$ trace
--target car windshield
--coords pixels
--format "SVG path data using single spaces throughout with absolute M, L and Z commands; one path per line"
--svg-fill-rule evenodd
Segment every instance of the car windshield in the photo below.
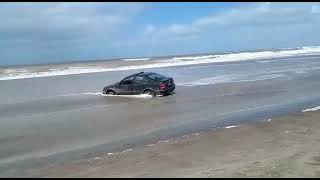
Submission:
M 147 76 L 152 79 L 154 79 L 152 80 L 160 81 L 166 78 L 166 77 L 159 74 L 153 73 Z

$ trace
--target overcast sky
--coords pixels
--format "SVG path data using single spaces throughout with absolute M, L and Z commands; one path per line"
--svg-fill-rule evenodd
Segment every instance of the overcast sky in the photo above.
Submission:
M 283 48 L 320 45 L 320 3 L 316 2 L 304 3 L 219 3 L 215 2 L 189 3 L 77 3 L 24 3 L 20 2 L 14 3 L 0 3 L 0 65 L 63 62 L 78 60 L 103 59 L 129 57 L 154 56 L 176 54 L 186 54 L 250 49 Z

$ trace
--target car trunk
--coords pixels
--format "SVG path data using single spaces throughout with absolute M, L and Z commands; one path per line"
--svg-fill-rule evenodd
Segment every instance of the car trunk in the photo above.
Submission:
M 174 86 L 174 82 L 173 78 L 167 78 L 161 81 L 163 82 L 161 83 L 165 84 L 165 89 L 168 89 Z

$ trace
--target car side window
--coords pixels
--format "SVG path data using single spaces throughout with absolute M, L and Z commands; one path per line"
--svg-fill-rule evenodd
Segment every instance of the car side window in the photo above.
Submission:
M 125 78 L 121 83 L 121 85 L 131 85 L 133 82 L 133 77 L 134 79 L 133 75 L 132 77 Z
M 148 77 L 152 79 L 157 81 L 160 80 L 165 79 L 165 77 L 159 74 L 153 73 L 148 76 Z
M 145 77 L 141 76 L 137 76 L 135 79 L 135 84 L 147 84 L 148 82 L 148 81 Z

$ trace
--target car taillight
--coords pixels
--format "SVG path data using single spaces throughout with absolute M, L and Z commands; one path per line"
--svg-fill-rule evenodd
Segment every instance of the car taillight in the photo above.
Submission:
M 160 88 L 161 90 L 165 89 L 166 85 L 163 83 L 160 84 Z

